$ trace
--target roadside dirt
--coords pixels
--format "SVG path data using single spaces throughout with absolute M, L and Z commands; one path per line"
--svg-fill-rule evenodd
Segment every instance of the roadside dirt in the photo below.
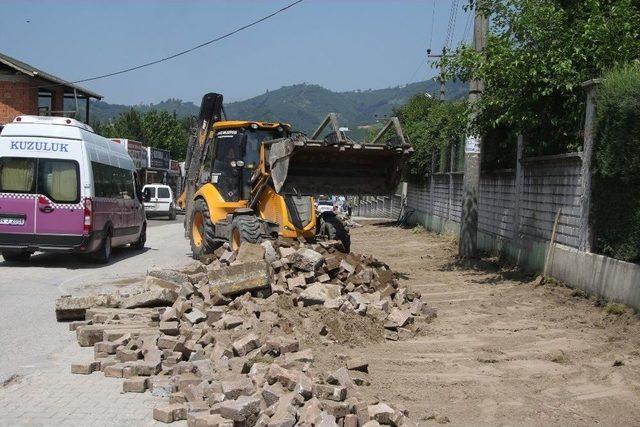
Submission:
M 438 316 L 426 329 L 425 334 L 407 341 L 380 343 L 358 348 L 342 350 L 349 355 L 365 357 L 370 363 L 371 387 L 364 388 L 371 394 L 410 410 L 412 419 L 423 425 L 449 424 L 454 425 L 632 425 L 640 425 L 640 320 L 628 310 L 620 315 L 609 314 L 592 299 L 586 299 L 568 288 L 556 285 L 537 286 L 534 278 L 503 269 L 490 260 L 482 260 L 472 267 L 459 267 L 455 261 L 455 243 L 450 239 L 420 230 L 401 229 L 385 224 L 370 223 L 352 230 L 353 251 L 372 254 L 403 275 L 402 283 L 421 292 L 426 303 L 438 308 Z

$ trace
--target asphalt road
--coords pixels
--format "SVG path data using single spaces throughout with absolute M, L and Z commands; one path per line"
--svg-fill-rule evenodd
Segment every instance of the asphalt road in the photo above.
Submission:
M 54 308 L 56 298 L 64 294 L 80 294 L 113 289 L 112 283 L 116 282 L 121 287 L 142 278 L 151 266 L 165 266 L 185 264 L 190 261 L 188 241 L 183 237 L 182 215 L 174 221 L 162 218 L 150 219 L 146 246 L 143 251 L 134 251 L 128 248 L 114 248 L 112 261 L 106 265 L 99 265 L 82 256 L 65 254 L 35 254 L 27 265 L 0 262 L 0 384 L 12 375 L 23 375 L 31 373 L 49 363 L 50 355 L 61 350 L 75 340 L 65 324 L 56 322 Z

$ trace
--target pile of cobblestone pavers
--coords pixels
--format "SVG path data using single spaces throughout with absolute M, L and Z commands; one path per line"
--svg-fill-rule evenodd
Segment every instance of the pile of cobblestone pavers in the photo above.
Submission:
M 260 244 L 243 243 L 237 253 L 223 246 L 213 254 L 180 269 L 158 269 L 149 271 L 140 292 L 79 297 L 63 296 L 56 303 L 56 314 L 59 321 L 71 321 L 69 328 L 75 331 L 79 345 L 94 347 L 94 360 L 71 365 L 71 373 L 87 375 L 100 370 L 105 376 L 123 378 L 123 392 L 145 393 L 168 398 L 167 403 L 154 409 L 153 419 L 168 423 L 186 419 L 189 426 L 340 426 L 347 427 L 387 425 L 414 426 L 406 410 L 367 396 L 363 389 L 370 386 L 367 360 L 336 353 L 327 356 L 327 349 L 346 344 L 351 347 L 375 342 L 403 340 L 420 333 L 436 313 L 421 300 L 420 294 L 399 286 L 396 274 L 385 264 L 369 256 L 342 253 L 340 242 L 303 243 L 296 241 L 267 241 Z

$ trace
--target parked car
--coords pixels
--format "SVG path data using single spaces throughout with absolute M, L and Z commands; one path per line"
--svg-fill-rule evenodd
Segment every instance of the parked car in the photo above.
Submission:
M 107 263 L 110 259 L 112 247 L 130 244 L 134 249 L 143 249 L 146 239 L 146 221 L 141 193 L 138 188 L 132 160 L 123 146 L 94 133 L 90 127 L 73 119 L 61 117 L 20 116 L 5 126 L 0 134 L 0 251 L 6 261 L 27 261 L 35 251 L 92 253 L 97 262 Z
M 324 196 L 319 196 L 315 199 L 316 209 L 319 215 L 325 212 L 333 212 L 337 211 L 337 207 L 334 202 L 332 198 Z
M 145 210 L 147 217 L 156 216 L 167 216 L 171 220 L 175 220 L 177 213 L 173 192 L 169 186 L 160 184 L 149 184 L 144 186 L 142 191 L 144 199 Z

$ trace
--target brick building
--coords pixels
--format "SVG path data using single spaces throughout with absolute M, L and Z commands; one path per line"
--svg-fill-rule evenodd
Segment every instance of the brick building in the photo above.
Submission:
M 102 96 L 76 85 L 70 84 L 64 80 L 36 68 L 30 65 L 0 53 L 0 126 L 10 122 L 18 115 L 62 115 L 74 117 L 89 123 L 89 102 L 91 98 L 100 100 Z

